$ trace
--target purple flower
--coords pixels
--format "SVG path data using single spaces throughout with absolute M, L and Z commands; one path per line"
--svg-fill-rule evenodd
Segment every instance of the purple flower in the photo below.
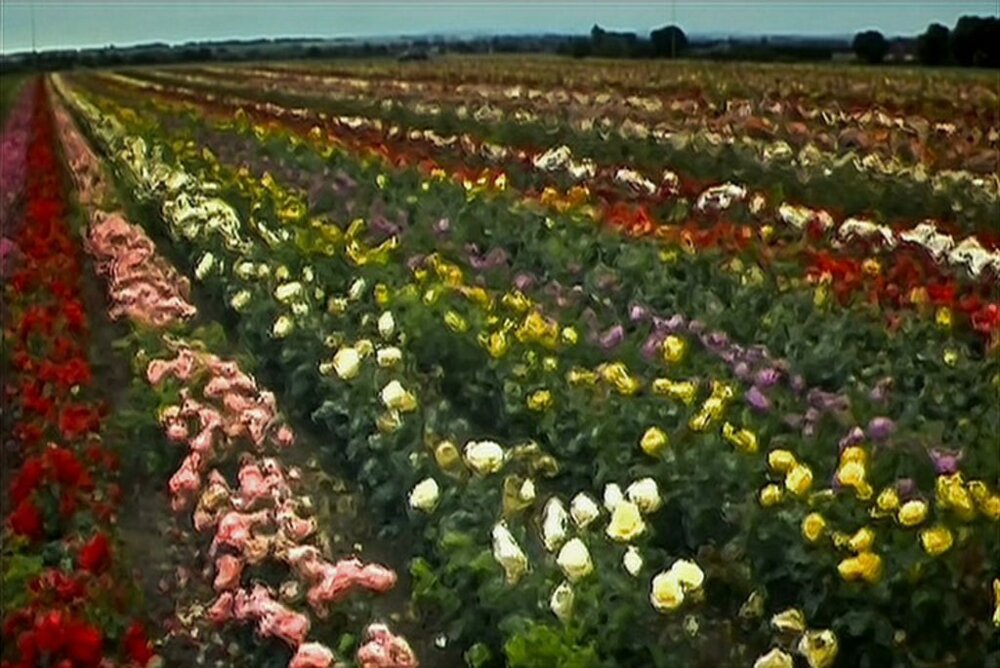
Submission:
M 790 385 L 793 391 L 797 393 L 800 393 L 805 390 L 806 384 L 804 377 L 800 375 L 793 375 L 790 380 Z
M 450 231 L 450 222 L 448 218 L 441 218 L 435 223 L 434 228 L 434 232 L 438 235 L 447 235 Z
M 898 494 L 905 499 L 911 497 L 916 493 L 917 489 L 915 481 L 909 478 L 898 479 L 895 485 Z
M 693 320 L 688 323 L 688 331 L 694 334 L 698 334 L 704 331 L 706 327 L 705 323 L 699 320 Z
M 647 318 L 649 314 L 649 310 L 645 306 L 638 304 L 632 304 L 629 310 L 629 320 L 634 323 L 641 321 Z
M 616 325 L 602 333 L 599 339 L 599 344 L 602 349 L 606 351 L 609 351 L 615 348 L 623 342 L 625 334 L 622 325 Z
M 771 403 L 767 396 L 755 385 L 750 388 L 745 394 L 745 398 L 748 404 L 754 409 L 759 412 L 767 412 L 771 407 Z
M 665 337 L 662 333 L 654 332 L 647 338 L 642 347 L 642 354 L 648 361 L 656 358 Z
M 935 468 L 936 473 L 940 475 L 951 475 L 958 472 L 958 466 L 964 455 L 963 450 L 954 451 L 946 450 L 939 448 L 932 448 L 929 453 Z
M 766 388 L 773 387 L 779 380 L 782 373 L 775 368 L 765 368 L 758 371 L 755 377 L 755 383 L 761 387 Z
M 752 376 L 752 372 L 749 366 L 744 362 L 738 362 L 733 369 L 735 374 L 739 379 L 744 381 L 748 380 Z
M 845 448 L 859 444 L 864 440 L 865 436 L 864 431 L 859 426 L 855 426 L 839 441 L 838 446 L 839 451 L 843 451 Z
M 866 430 L 868 437 L 876 441 L 883 441 L 890 437 L 896 430 L 896 425 L 892 420 L 886 417 L 875 417 L 869 423 Z
M 714 331 L 703 337 L 703 341 L 707 347 L 715 349 L 720 349 L 726 346 L 729 342 L 729 337 L 724 332 L 718 331 Z
M 409 270 L 413 271 L 419 267 L 423 262 L 426 256 L 421 254 L 411 256 L 407 261 L 406 264 Z
M 517 289 L 522 292 L 525 292 L 535 285 L 536 280 L 532 275 L 525 273 L 519 273 L 514 280 L 514 284 Z
M 799 414 L 790 413 L 783 416 L 783 422 L 791 428 L 794 429 L 798 429 L 802 427 L 803 423 L 803 416 Z
M 893 379 L 890 377 L 885 377 L 877 382 L 874 388 L 870 391 L 869 396 L 872 401 L 880 403 L 884 403 L 888 399 L 888 395 L 893 383 Z

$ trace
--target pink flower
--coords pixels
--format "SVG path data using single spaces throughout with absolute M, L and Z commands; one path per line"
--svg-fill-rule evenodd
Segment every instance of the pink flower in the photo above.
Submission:
M 217 572 L 214 582 L 214 587 L 216 591 L 228 590 L 236 588 L 239 584 L 244 566 L 244 562 L 237 557 L 228 554 L 219 557 L 216 561 L 216 568 Z
M 314 642 L 309 642 L 301 645 L 289 664 L 289 668 L 328 668 L 334 664 L 335 656 L 331 650 L 323 644 Z
M 393 635 L 385 624 L 372 624 L 365 631 L 365 644 L 358 650 L 357 659 L 362 668 L 418 668 L 419 662 L 406 640 L 401 637 Z

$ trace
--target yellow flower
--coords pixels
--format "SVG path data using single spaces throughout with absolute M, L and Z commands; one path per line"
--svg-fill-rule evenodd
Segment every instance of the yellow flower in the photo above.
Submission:
M 505 294 L 501 297 L 501 302 L 504 306 L 517 313 L 525 313 L 531 308 L 532 304 L 531 300 L 518 290 L 514 290 Z
M 805 539 L 811 543 L 815 543 L 822 535 L 826 527 L 826 522 L 820 513 L 813 512 L 807 515 L 803 520 L 801 527 L 802 533 Z
M 575 345 L 578 341 L 578 334 L 575 328 L 571 327 L 565 327 L 561 330 L 560 337 L 563 342 L 568 345 Z
M 457 333 L 461 333 L 467 331 L 469 326 L 467 321 L 459 313 L 449 310 L 444 317 L 444 321 L 448 328 Z
M 753 664 L 753 668 L 793 668 L 793 660 L 791 656 L 780 649 L 776 647 L 771 649 L 768 653 L 760 656 Z
M 390 295 L 388 287 L 382 283 L 378 283 L 374 288 L 373 294 L 377 305 L 383 307 L 387 305 L 390 300 Z
M 995 521 L 1000 520 L 1000 495 L 994 494 L 982 500 L 980 505 L 981 511 L 986 517 L 995 522 Z
M 547 390 L 540 390 L 531 394 L 527 400 L 527 406 L 530 410 L 537 411 L 545 411 L 553 405 L 553 399 L 551 393 Z
M 926 553 L 933 557 L 935 557 L 949 550 L 953 544 L 953 536 L 951 531 L 946 527 L 940 525 L 922 531 L 920 535 L 920 539 L 922 546 Z
M 807 628 L 805 616 L 800 609 L 790 608 L 774 615 L 770 620 L 771 626 L 781 633 L 786 633 L 796 635 L 803 633 Z
M 686 405 L 690 405 L 694 402 L 697 392 L 697 386 L 694 382 L 688 381 L 675 382 L 665 378 L 655 379 L 652 386 L 653 394 L 668 396 L 673 399 L 680 401 Z
M 848 547 L 853 551 L 857 553 L 869 552 L 875 540 L 875 533 L 870 527 L 862 527 L 852 536 L 848 542 Z
M 956 366 L 958 362 L 959 358 L 959 354 L 956 349 L 951 348 L 947 348 L 943 353 L 942 359 L 947 366 L 952 367 Z
M 558 324 L 546 318 L 536 311 L 532 311 L 526 317 L 516 332 L 517 339 L 523 342 L 535 342 L 549 348 L 556 347 L 559 334 Z
M 953 323 L 952 312 L 948 307 L 942 307 L 937 310 L 935 321 L 938 326 L 943 329 L 950 329 Z
M 881 272 L 882 267 L 878 260 L 871 258 L 865 259 L 862 264 L 862 270 L 866 275 L 873 276 L 878 276 Z
M 796 464 L 787 474 L 785 480 L 785 486 L 789 491 L 798 496 L 802 496 L 806 494 L 811 487 L 813 480 L 813 475 L 811 469 L 807 466 L 803 464 Z
M 399 412 L 395 410 L 389 410 L 380 414 L 376 420 L 376 425 L 380 432 L 385 433 L 392 433 L 399 429 L 402 425 L 402 419 Z
M 450 441 L 445 440 L 440 442 L 435 448 L 434 453 L 435 461 L 442 470 L 448 470 L 454 468 L 459 464 L 461 457 L 458 449 L 456 445 Z
M 579 368 L 574 368 L 566 373 L 566 379 L 569 384 L 575 386 L 586 386 L 593 387 L 597 382 L 599 377 L 595 372 Z
M 611 519 L 605 533 L 614 540 L 622 542 L 627 542 L 640 535 L 645 531 L 645 525 L 638 507 L 634 502 L 623 500 L 616 504 L 612 512 Z
M 811 630 L 804 633 L 799 642 L 797 648 L 800 654 L 806 658 L 810 668 L 830 668 L 835 661 L 839 648 L 837 637 L 831 630 Z
M 509 345 L 506 334 L 502 331 L 496 331 L 485 337 L 484 344 L 490 356 L 496 359 L 500 358 L 507 352 Z
M 961 472 L 946 476 L 942 475 L 937 478 L 935 486 L 937 503 L 943 508 L 952 509 L 962 520 L 969 521 L 975 517 L 975 505 L 972 496 L 965 487 Z
M 1000 629 L 1000 579 L 994 579 L 993 582 L 994 604 L 995 608 L 993 616 L 993 624 Z
M 723 437 L 738 450 L 746 454 L 753 454 L 757 452 L 758 448 L 758 443 L 756 435 L 745 429 L 741 429 L 737 431 L 731 423 L 727 422 L 723 424 L 722 431 Z
M 628 369 L 624 363 L 618 362 L 601 365 L 598 370 L 603 380 L 611 384 L 617 392 L 625 396 L 630 396 L 635 394 L 641 387 L 640 382 L 630 375 Z
M 643 451 L 651 457 L 656 457 L 668 445 L 669 441 L 667 434 L 662 430 L 657 427 L 649 427 L 641 438 L 640 445 Z
M 862 579 L 867 582 L 874 583 L 880 579 L 882 572 L 882 560 L 880 556 L 871 552 L 862 552 L 856 556 L 842 560 L 838 566 L 838 572 L 845 581 L 850 581 Z
M 663 612 L 674 611 L 684 603 L 684 590 L 676 574 L 669 572 L 661 572 L 654 577 L 652 581 L 650 599 L 651 603 L 656 610 Z
M 759 501 L 763 507 L 770 507 L 780 503 L 783 499 L 783 489 L 779 486 L 775 484 L 768 484 L 759 492 Z
M 879 510 L 888 513 L 895 512 L 900 506 L 900 500 L 897 491 L 892 487 L 886 487 L 879 495 L 876 500 L 876 504 Z
M 558 358 L 551 356 L 547 356 L 543 358 L 542 363 L 543 370 L 547 372 L 555 372 L 558 368 Z
M 868 457 L 867 452 L 862 448 L 858 446 L 852 446 L 845 448 L 841 454 L 840 459 L 842 465 L 848 463 L 855 462 L 860 463 L 863 465 L 867 463 Z
M 967 488 L 975 501 L 981 504 L 989 497 L 989 491 L 984 482 L 980 480 L 971 480 L 966 485 Z
M 768 453 L 768 465 L 771 470 L 777 473 L 786 473 L 796 465 L 797 461 L 793 453 L 787 450 L 781 449 L 777 449 Z
M 672 335 L 666 337 L 661 346 L 663 358 L 666 363 L 677 363 L 683 359 L 686 349 L 686 342 L 679 337 Z
M 393 380 L 384 387 L 380 394 L 383 404 L 389 409 L 393 411 L 408 412 L 414 411 L 417 407 L 417 401 L 415 396 L 404 388 L 397 380 Z
M 842 464 L 837 471 L 837 479 L 843 486 L 854 488 L 858 495 L 864 498 L 864 491 L 871 491 L 866 479 L 866 472 L 865 465 L 858 461 L 849 461 Z
M 926 519 L 928 512 L 928 507 L 925 501 L 919 500 L 910 500 L 903 504 L 899 509 L 897 515 L 897 520 L 904 526 L 911 527 L 919 525 Z

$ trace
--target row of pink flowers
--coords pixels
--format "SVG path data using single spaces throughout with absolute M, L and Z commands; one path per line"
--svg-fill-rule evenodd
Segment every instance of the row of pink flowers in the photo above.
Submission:
M 16 257 L 18 252 L 16 245 L 10 238 L 14 233 L 18 203 L 22 196 L 25 183 L 27 150 L 30 137 L 30 127 L 34 106 L 34 96 L 30 93 L 32 86 L 24 86 L 3 128 L 2 140 L 0 138 L 0 275 L 6 276 L 9 259 Z
M 154 359 L 146 366 L 146 380 L 155 387 L 173 381 L 182 384 L 180 402 L 161 411 L 160 421 L 167 439 L 186 450 L 182 464 L 169 481 L 172 508 L 179 513 L 190 513 L 194 530 L 206 536 L 208 553 L 215 565 L 213 585 L 217 598 L 207 606 L 207 621 L 219 624 L 238 622 L 255 624 L 258 635 L 285 641 L 295 652 L 290 668 L 327 668 L 337 661 L 333 651 L 321 643 L 306 641 L 313 623 L 310 616 L 289 606 L 266 585 L 249 582 L 248 569 L 266 561 L 282 563 L 296 575 L 315 616 L 326 617 L 329 608 L 358 588 L 382 593 L 394 587 L 397 575 L 390 569 L 351 558 L 332 563 L 311 541 L 317 537 L 317 519 L 308 515 L 309 501 L 297 491 L 304 486 L 302 470 L 284 466 L 279 457 L 295 440 L 292 430 L 281 420 L 273 393 L 263 390 L 238 364 L 186 344 L 178 344 L 171 359 Z M 97 270 L 106 278 L 114 318 L 124 316 L 136 323 L 160 328 L 180 323 L 197 313 L 187 299 L 189 286 L 161 256 L 141 229 L 128 223 L 120 212 L 93 211 L 86 250 L 95 258 Z M 77 182 L 90 206 L 108 202 L 109 190 L 98 160 L 64 109 L 57 116 L 65 150 L 81 179 Z M 383 624 L 370 624 L 357 658 L 363 668 L 416 668 L 418 661 L 405 640 L 392 634 Z M 235 484 L 231 484 L 215 465 L 234 460 L 241 462 Z

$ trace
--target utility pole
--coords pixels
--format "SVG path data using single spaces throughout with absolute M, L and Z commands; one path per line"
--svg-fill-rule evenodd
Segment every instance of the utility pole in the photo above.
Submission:
M 30 13 L 31 31 L 32 49 L 32 57 L 35 65 L 37 66 L 38 58 L 36 43 L 36 33 L 35 10 L 34 1 L 33 0 L 29 3 Z
M 676 35 L 677 31 L 676 16 L 676 0 L 672 0 L 672 13 L 671 24 L 674 28 L 671 32 L 671 58 L 672 60 L 676 58 Z

